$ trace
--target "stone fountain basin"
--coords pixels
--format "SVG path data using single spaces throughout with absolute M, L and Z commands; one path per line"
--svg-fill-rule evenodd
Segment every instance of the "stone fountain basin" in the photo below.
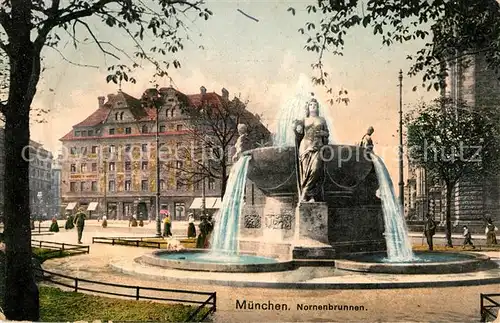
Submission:
M 375 273 L 400 274 L 441 274 L 462 273 L 490 269 L 499 267 L 487 257 L 483 255 L 470 253 L 430 252 L 415 252 L 416 256 L 425 259 L 426 255 L 430 258 L 440 258 L 444 259 L 448 258 L 448 261 L 411 262 L 405 263 L 391 263 L 379 261 L 374 261 L 374 258 L 382 259 L 386 254 L 354 255 L 349 256 L 344 259 L 339 259 L 335 260 L 335 267 L 342 270 Z
M 287 261 L 272 259 L 273 262 L 253 263 L 236 263 L 214 262 L 198 262 L 195 260 L 189 260 L 190 256 L 196 256 L 202 254 L 206 254 L 211 250 L 189 249 L 177 250 L 157 250 L 146 254 L 137 259 L 140 263 L 166 268 L 193 271 L 220 272 L 239 273 L 273 272 L 284 271 L 295 269 L 295 265 L 293 261 Z M 168 259 L 162 258 L 162 255 L 186 256 L 186 259 Z M 255 254 L 245 253 L 242 255 L 255 256 Z
M 297 181 L 295 155 L 295 147 L 264 147 L 255 149 L 245 152 L 253 157 L 249 162 L 247 177 L 261 190 L 269 195 L 289 195 L 297 193 Z M 365 149 L 359 146 L 341 145 L 329 145 L 323 150 L 323 154 L 326 164 L 325 192 L 337 192 L 358 186 L 368 175 L 372 171 L 373 167 L 372 161 L 365 157 Z

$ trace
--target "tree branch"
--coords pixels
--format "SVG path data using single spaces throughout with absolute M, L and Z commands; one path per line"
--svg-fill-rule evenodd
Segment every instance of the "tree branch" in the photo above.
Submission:
M 96 37 L 91 29 L 86 22 L 83 21 L 79 19 L 76 20 L 76 21 L 85 26 L 87 30 L 91 36 L 94 40 L 97 45 L 103 53 L 113 57 L 119 60 L 119 57 L 116 55 L 106 50 L 102 47 L 101 43 Z
M 60 50 L 53 46 L 49 46 L 47 47 L 51 48 L 56 51 L 60 55 L 63 60 L 73 65 L 81 67 L 87 67 L 94 68 L 98 69 L 99 67 L 100 66 L 86 64 L 82 64 L 74 62 L 68 59 L 64 56 Z

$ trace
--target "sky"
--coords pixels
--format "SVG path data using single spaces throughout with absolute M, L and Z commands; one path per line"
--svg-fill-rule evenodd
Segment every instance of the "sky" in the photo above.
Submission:
M 308 52 L 304 48 L 306 38 L 297 31 L 309 18 L 304 7 L 314 1 L 237 1 L 207 0 L 206 5 L 214 14 L 207 22 L 200 19 L 187 23 L 190 40 L 186 40 L 184 50 L 171 57 L 179 59 L 182 65 L 181 69 L 171 71 L 172 82 L 165 79 L 159 86 L 173 86 L 185 94 L 197 94 L 202 84 L 210 92 L 220 93 L 223 87 L 229 91 L 230 97 L 237 96 L 249 100 L 248 110 L 263 115 L 263 121 L 273 133 L 276 126 L 278 112 L 295 93 L 298 84 L 307 84 L 315 73 L 310 66 L 317 60 L 317 54 Z M 327 52 L 324 57 L 325 69 L 330 75 L 329 85 L 335 90 L 346 89 L 350 101 L 348 105 L 326 103 L 329 97 L 321 87 L 313 87 L 314 94 L 320 101 L 322 112 L 334 127 L 334 136 L 340 144 L 357 144 L 369 126 L 374 126 L 375 152 L 384 159 L 395 185 L 397 185 L 398 163 L 397 164 L 399 105 L 398 73 L 401 68 L 404 72 L 403 87 L 403 99 L 405 112 L 421 100 L 429 100 L 437 96 L 437 92 L 428 92 L 420 86 L 416 93 L 412 91 L 413 86 L 421 84 L 421 77 L 409 78 L 406 74 L 411 64 L 406 59 L 407 55 L 416 52 L 422 44 L 418 42 L 388 47 L 382 45 L 380 37 L 368 30 L 357 28 L 345 40 L 344 56 L 335 56 Z M 40 142 L 48 149 L 56 154 L 63 144 L 58 140 L 98 107 L 97 97 L 117 92 L 117 84 L 106 83 L 106 60 L 95 45 L 83 45 L 76 49 L 69 44 L 60 50 L 66 59 L 82 64 L 96 65 L 100 67 L 79 67 L 66 62 L 59 53 L 49 48 L 44 50 L 44 63 L 46 67 L 33 104 L 34 108 L 50 109 L 46 117 L 48 123 L 31 125 L 32 139 Z M 152 66 L 145 65 L 134 75 L 138 80 L 137 84 L 122 84 L 123 91 L 138 98 L 150 85 Z M 117 47 L 131 48 L 131 43 L 115 31 L 100 27 L 92 20 L 99 38 L 110 41 Z M 286 10 L 293 5 L 297 11 L 295 16 Z M 238 9 L 255 18 L 257 22 L 241 14 Z

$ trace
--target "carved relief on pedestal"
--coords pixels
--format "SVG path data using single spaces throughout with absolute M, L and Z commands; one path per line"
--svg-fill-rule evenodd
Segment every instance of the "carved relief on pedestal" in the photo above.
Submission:
M 261 218 L 259 214 L 255 213 L 251 213 L 249 214 L 245 214 L 244 217 L 244 228 L 254 229 L 258 229 L 261 228 Z
M 285 211 L 283 211 L 278 214 L 265 214 L 265 227 L 268 229 L 287 230 L 291 230 L 292 228 L 292 224 L 293 216 L 291 212 Z

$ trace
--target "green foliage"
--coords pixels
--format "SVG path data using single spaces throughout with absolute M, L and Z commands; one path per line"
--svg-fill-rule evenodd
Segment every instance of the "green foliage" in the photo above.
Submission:
M 91 322 L 96 320 L 107 321 L 151 321 L 174 322 L 184 322 L 195 309 L 195 307 L 186 305 L 176 304 L 165 304 L 143 301 L 128 300 L 104 297 L 79 293 L 62 291 L 57 288 L 44 286 L 40 286 L 40 320 L 47 322 L 63 322 L 86 321 Z M 206 312 L 206 308 L 199 315 L 199 319 Z
M 42 263 L 45 261 L 49 259 L 66 257 L 67 256 L 71 256 L 72 254 L 71 252 L 58 250 L 42 248 L 38 248 L 34 247 L 32 248 L 32 252 Z
M 449 1 L 445 0 L 425 1 L 379 0 L 360 1 L 356 0 L 319 0 L 313 5 L 307 5 L 306 10 L 311 20 L 320 24 L 308 21 L 297 31 L 307 37 L 305 49 L 319 54 L 318 62 L 313 65 L 313 69 L 318 70 L 320 74 L 312 80 L 317 84 L 326 85 L 328 75 L 323 69 L 323 56 L 325 51 L 342 56 L 345 44 L 344 40 L 348 32 L 357 27 L 372 29 L 374 35 L 381 38 L 382 44 L 388 46 L 395 44 L 418 40 L 427 40 L 422 48 L 406 58 L 413 62 L 409 75 L 423 74 L 423 86 L 429 90 L 433 88 L 437 90 L 444 85 L 442 80 L 447 74 L 446 66 L 441 63 L 458 58 L 463 59 L 477 53 L 484 54 L 489 67 L 497 72 L 500 65 L 500 7 L 496 0 L 479 0 L 475 1 L 465 0 Z M 288 11 L 295 15 L 296 10 L 290 7 Z
M 443 181 L 453 186 L 463 175 L 476 176 L 483 176 L 498 169 L 498 159 L 500 155 L 499 146 L 500 148 L 498 125 L 494 111 L 484 111 L 474 110 L 462 103 L 454 103 L 449 99 L 436 99 L 429 104 L 423 103 L 407 118 L 407 126 L 408 132 L 407 137 L 408 153 L 410 161 L 413 165 L 425 168 L 429 174 L 439 181 Z

